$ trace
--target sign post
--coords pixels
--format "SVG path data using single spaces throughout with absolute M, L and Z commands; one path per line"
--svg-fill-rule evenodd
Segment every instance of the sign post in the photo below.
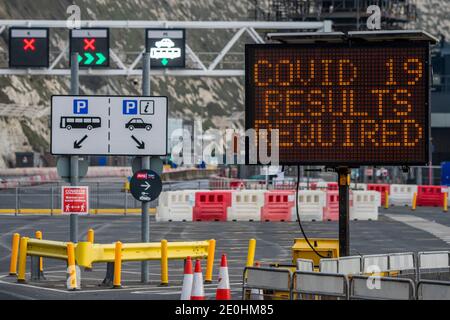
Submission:
M 339 188 L 339 250 L 340 256 L 348 256 L 350 252 L 349 225 L 349 197 L 350 175 L 350 169 L 347 167 L 340 167 L 337 168 Z
M 141 242 L 150 242 L 149 210 L 149 202 L 143 201 L 141 204 Z M 142 88 L 143 96 L 150 96 L 150 54 L 146 51 L 143 56 L 142 84 Z M 141 261 L 141 283 L 148 283 L 149 279 L 148 261 Z M 146 170 L 150 169 L 150 156 L 142 156 L 141 159 L 141 169 Z
M 78 52 L 71 53 L 71 95 L 79 95 L 79 77 L 78 73 L 79 69 L 78 60 Z M 78 159 L 78 155 L 70 155 L 70 182 L 71 186 L 78 186 Z M 70 241 L 74 243 L 78 242 L 78 214 L 70 214 L 70 226 L 69 224 Z

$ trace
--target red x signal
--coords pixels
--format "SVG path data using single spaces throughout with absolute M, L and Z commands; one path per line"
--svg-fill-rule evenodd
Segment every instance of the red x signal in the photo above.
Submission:
M 27 50 L 35 51 L 35 49 L 36 49 L 34 44 L 35 42 L 35 38 L 31 38 L 29 39 L 23 39 L 24 45 L 23 47 L 24 51 L 29 51 Z
M 83 39 L 85 44 L 84 49 L 85 50 L 95 50 L 95 46 L 94 44 L 96 39 L 90 39 L 90 40 L 86 38 Z

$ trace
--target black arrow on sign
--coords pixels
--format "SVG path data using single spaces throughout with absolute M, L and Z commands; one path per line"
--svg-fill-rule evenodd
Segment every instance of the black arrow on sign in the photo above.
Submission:
M 145 147 L 145 143 L 143 141 L 139 141 L 133 134 L 131 137 L 138 145 L 137 148 L 140 149 L 144 149 Z
M 82 147 L 81 144 L 88 136 L 89 135 L 85 135 L 82 139 L 78 141 L 74 141 L 74 145 L 73 145 L 75 149 L 78 149 Z

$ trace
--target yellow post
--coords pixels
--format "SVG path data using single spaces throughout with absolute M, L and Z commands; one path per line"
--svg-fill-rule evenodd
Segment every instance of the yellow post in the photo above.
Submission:
M 389 207 L 389 195 L 388 191 L 385 191 L 385 209 L 388 209 Z
M 17 279 L 19 283 L 23 283 L 26 281 L 25 274 L 26 270 L 27 250 L 28 237 L 23 237 L 20 239 L 19 256 L 19 264 L 18 275 Z
M 75 261 L 75 248 L 73 243 L 68 241 L 67 245 L 68 265 L 69 278 L 68 285 L 68 289 L 71 290 L 76 290 L 77 288 L 77 273 Z
M 94 242 L 94 231 L 92 228 L 88 230 L 87 235 L 87 242 L 89 242 L 93 244 Z M 92 271 L 92 263 L 89 267 L 85 267 L 85 271 Z
M 41 274 L 43 271 L 43 258 L 41 257 L 39 257 L 39 270 Z M 40 231 L 36 231 L 35 234 L 36 239 L 42 240 L 42 232 Z
M 444 196 L 443 211 L 446 212 L 448 211 L 448 193 L 446 192 L 444 192 Z
M 19 247 L 20 236 L 18 233 L 14 233 L 12 239 L 11 257 L 10 264 L 10 268 L 9 275 L 16 275 L 17 273 L 17 263 Z
M 114 273 L 113 288 L 121 288 L 121 282 L 122 252 L 122 243 L 118 240 L 115 244 L 115 254 L 114 269 Z
M 94 231 L 93 229 L 89 229 L 87 235 L 87 241 L 93 244 L 94 242 Z
M 254 265 L 254 261 L 256 246 L 256 239 L 250 239 L 249 242 L 248 253 L 247 257 L 247 261 L 246 265 L 247 267 L 251 267 Z
M 168 284 L 168 244 L 167 240 L 163 239 L 162 241 L 161 239 L 161 281 L 160 285 L 163 286 L 167 286 Z
M 416 210 L 417 194 L 418 193 L 414 192 L 413 197 L 412 205 L 411 209 L 414 210 Z
M 211 239 L 209 240 L 208 253 L 206 269 L 205 278 L 205 283 L 212 283 L 212 277 L 214 261 L 215 251 L 216 244 L 216 240 L 215 239 Z

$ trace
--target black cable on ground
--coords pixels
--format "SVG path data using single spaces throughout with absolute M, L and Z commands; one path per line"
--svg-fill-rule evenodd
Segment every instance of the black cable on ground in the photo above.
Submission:
M 296 212 L 298 223 L 304 238 L 309 246 L 319 257 L 324 258 L 328 258 L 328 257 L 321 255 L 311 244 L 304 230 L 300 220 L 298 205 L 298 197 L 300 181 L 300 166 L 297 166 L 297 178 L 296 193 L 295 198 Z

